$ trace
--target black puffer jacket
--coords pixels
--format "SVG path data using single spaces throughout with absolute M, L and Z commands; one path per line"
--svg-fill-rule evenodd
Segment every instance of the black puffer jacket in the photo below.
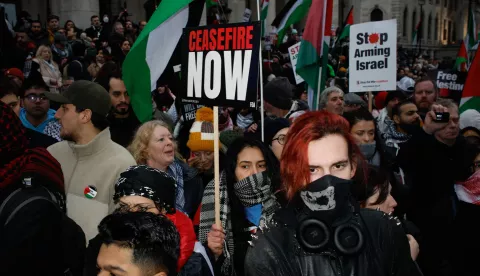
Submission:
M 282 210 L 280 223 L 277 215 L 275 226 L 260 235 L 248 252 L 245 261 L 245 275 L 280 276 L 289 275 L 342 276 L 354 275 L 363 276 L 388 276 L 392 275 L 401 276 L 412 276 L 421 275 L 416 265 L 411 259 L 409 244 L 405 233 L 396 220 L 381 212 L 362 208 L 359 215 L 352 218 L 353 222 L 362 228 L 366 236 L 365 245 L 360 253 L 350 257 L 341 255 L 333 249 L 326 249 L 320 253 L 306 253 L 299 244 L 296 238 L 296 227 L 298 223 L 296 212 L 293 208 Z M 290 221 L 285 224 L 285 220 Z

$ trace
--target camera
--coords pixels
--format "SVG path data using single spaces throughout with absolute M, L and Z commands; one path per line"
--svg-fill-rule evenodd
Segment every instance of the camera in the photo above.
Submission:
M 444 123 L 449 122 L 450 118 L 450 113 L 446 112 L 435 112 L 435 122 L 439 122 Z

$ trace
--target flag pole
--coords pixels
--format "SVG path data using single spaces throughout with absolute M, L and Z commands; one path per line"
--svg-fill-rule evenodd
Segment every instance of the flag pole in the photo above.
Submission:
M 260 98 L 261 102 L 260 106 L 261 120 L 261 135 L 262 143 L 264 140 L 264 109 L 263 92 L 264 94 L 263 85 L 263 66 L 262 49 L 261 42 L 260 40 L 259 55 L 259 69 L 260 89 Z M 260 0 L 257 0 L 257 12 L 259 21 L 261 21 L 260 4 Z

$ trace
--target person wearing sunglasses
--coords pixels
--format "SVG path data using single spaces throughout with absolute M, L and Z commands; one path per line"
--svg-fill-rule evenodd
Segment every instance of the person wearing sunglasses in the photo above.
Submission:
M 265 124 L 264 135 L 264 144 L 269 147 L 273 152 L 276 158 L 280 160 L 282 153 L 286 140 L 287 133 L 290 126 L 290 121 L 285 118 L 278 118 L 273 120 L 266 120 Z
M 35 78 L 26 81 L 24 85 L 24 94 L 21 102 L 23 107 L 20 111 L 20 119 L 25 127 L 36 131 L 42 133 L 44 132 L 45 127 L 49 122 L 54 121 L 55 110 L 50 109 L 50 102 L 45 95 L 45 91 L 49 91 L 49 87 L 45 84 L 41 78 Z

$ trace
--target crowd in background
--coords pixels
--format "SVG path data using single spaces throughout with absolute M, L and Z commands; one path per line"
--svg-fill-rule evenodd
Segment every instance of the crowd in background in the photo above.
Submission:
M 8 51 L 2 50 L 0 96 L 0 275 L 180 275 L 423 275 L 476 275 L 480 229 L 475 220 L 480 213 L 480 114 L 478 110 L 468 110 L 461 114 L 455 102 L 440 97 L 435 81 L 428 78 L 427 71 L 453 67 L 448 61 L 413 55 L 399 46 L 397 90 L 374 93 L 373 109 L 368 111 L 368 94 L 348 92 L 348 41 L 339 41 L 329 56 L 327 86 L 320 95 L 318 112 L 310 110 L 305 83 L 297 85 L 287 49 L 301 40 L 301 33 L 293 28 L 282 44 L 272 37 L 263 40 L 264 122 L 259 109 L 219 107 L 220 155 L 220 226 L 215 223 L 214 148 L 213 109 L 199 106 L 194 121 L 185 117 L 177 85 L 170 76 L 160 78 L 152 94 L 152 118 L 144 124 L 137 119 L 122 77 L 122 63 L 147 21 L 131 22 L 123 12 L 117 16 L 91 16 L 91 27 L 80 31 L 71 20 L 50 15 L 45 23 L 33 20 L 14 26 Z M 449 113 L 449 119 L 439 123 L 435 113 Z M 214 16 L 212 24 L 228 21 Z

